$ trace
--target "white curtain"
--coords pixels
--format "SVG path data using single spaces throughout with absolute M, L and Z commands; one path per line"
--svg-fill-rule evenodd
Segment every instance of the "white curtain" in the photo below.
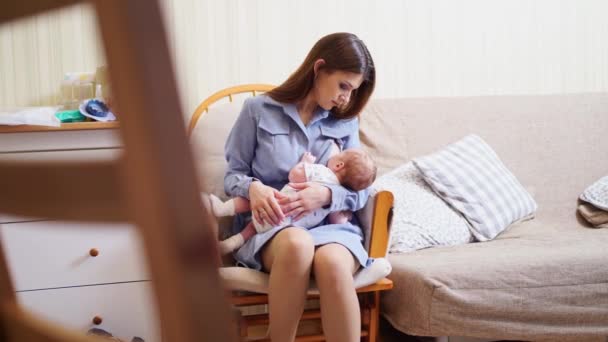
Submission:
M 608 2 L 603 0 L 384 0 L 380 1 L 358 0 L 226 0 L 161 0 L 186 117 L 202 99 L 218 89 L 236 84 L 253 82 L 278 84 L 294 70 L 317 39 L 328 33 L 339 31 L 353 31 L 366 42 L 375 60 L 377 68 L 377 97 L 466 96 L 493 94 L 530 94 L 608 91 Z M 85 5 L 78 5 L 49 14 L 0 26 L 0 105 L 40 105 L 56 102 L 62 74 L 69 71 L 92 71 L 104 62 L 93 11 Z

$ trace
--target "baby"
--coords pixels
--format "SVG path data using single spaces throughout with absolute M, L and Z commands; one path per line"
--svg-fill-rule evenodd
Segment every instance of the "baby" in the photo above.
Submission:
M 310 181 L 331 184 L 340 184 L 353 190 L 358 191 L 369 187 L 376 178 L 377 168 L 371 158 L 362 149 L 348 149 L 332 156 L 328 161 L 327 166 L 314 163 L 317 158 L 307 151 L 303 156 L 298 164 L 291 169 L 288 178 L 291 183 L 298 183 Z M 308 228 L 318 225 L 328 214 L 330 224 L 347 223 L 352 217 L 352 213 L 348 211 L 329 212 L 329 209 L 320 208 L 294 222 L 291 217 L 287 217 L 280 223 L 280 227 L 293 226 Z M 220 251 L 222 255 L 229 253 L 239 248 L 250 238 L 257 233 L 264 232 L 276 227 L 268 223 L 259 222 L 254 218 L 240 233 L 220 242 Z M 223 203 L 218 197 L 211 194 L 210 199 L 211 208 L 216 217 L 227 216 L 250 211 L 249 199 L 241 197 L 236 197 Z M 288 195 L 297 192 L 287 184 L 281 189 L 281 193 Z

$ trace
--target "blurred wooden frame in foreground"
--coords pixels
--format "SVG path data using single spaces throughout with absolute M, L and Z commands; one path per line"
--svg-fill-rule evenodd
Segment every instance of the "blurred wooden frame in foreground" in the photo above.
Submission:
M 4 212 L 71 220 L 111 221 L 124 220 L 132 222 L 138 227 L 143 238 L 165 341 L 237 341 L 237 334 L 231 323 L 229 306 L 218 273 L 219 262 L 215 233 L 215 222 L 202 205 L 174 77 L 158 0 L 96 0 L 90 2 L 95 6 L 108 62 L 120 119 L 120 129 L 126 152 L 121 161 L 113 163 L 0 162 L 0 211 Z M 30 315 L 18 306 L 3 251 L 0 244 L 0 341 L 92 341 L 97 340 L 44 322 Z M 0 3 L 0 25 L 12 20 L 76 3 L 72 0 L 9 0 Z M 90 173 L 99 173 L 98 181 L 91 185 Z M 41 181 L 32 182 L 32 173 Z

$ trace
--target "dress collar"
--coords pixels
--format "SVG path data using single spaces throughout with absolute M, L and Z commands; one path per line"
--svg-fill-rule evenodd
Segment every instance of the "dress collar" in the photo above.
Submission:
M 282 108 L 284 113 L 288 115 L 297 122 L 300 121 L 296 106 L 294 103 L 285 103 L 279 102 L 273 99 L 269 96 L 265 95 L 264 103 L 268 104 Z M 330 113 L 330 111 L 324 109 L 318 106 L 315 111 L 311 124 L 321 119 L 324 119 L 328 117 Z

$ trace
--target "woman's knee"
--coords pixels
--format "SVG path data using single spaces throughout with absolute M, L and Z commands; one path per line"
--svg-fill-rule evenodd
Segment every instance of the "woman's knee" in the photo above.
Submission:
M 314 242 L 310 234 L 305 230 L 297 228 L 287 228 L 282 231 L 273 239 L 271 249 L 272 247 L 273 258 L 271 267 L 278 263 L 283 263 L 294 269 L 308 268 L 312 264 L 314 253 Z
M 337 244 L 330 244 L 318 248 L 314 255 L 313 264 L 315 277 L 322 282 L 333 283 L 347 281 L 352 281 L 352 275 L 355 269 L 356 265 L 355 259 L 348 249 L 341 245 Z

